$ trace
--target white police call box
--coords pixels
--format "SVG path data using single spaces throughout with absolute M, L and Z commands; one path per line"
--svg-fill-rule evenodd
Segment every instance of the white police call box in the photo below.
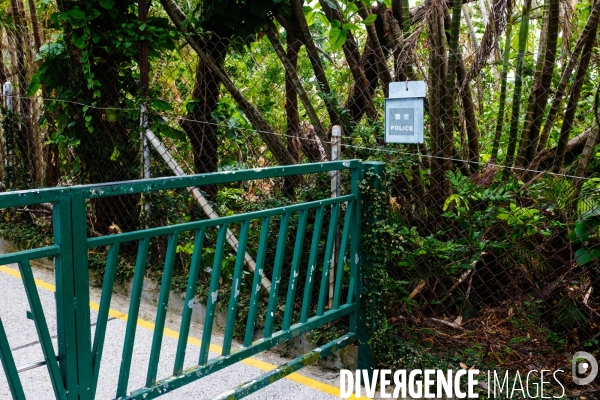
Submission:
M 385 141 L 388 143 L 423 143 L 424 109 L 424 99 L 426 95 L 426 83 L 423 81 L 407 81 L 405 82 L 392 82 L 389 86 L 389 98 L 385 99 Z

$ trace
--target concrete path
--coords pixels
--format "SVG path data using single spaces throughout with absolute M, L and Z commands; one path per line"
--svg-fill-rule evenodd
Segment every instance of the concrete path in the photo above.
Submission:
M 0 313 L 18 369 L 44 359 L 41 350 L 33 321 L 27 319 L 26 314 L 29 309 L 27 298 L 16 265 L 0 266 Z M 287 361 L 274 354 L 268 352 L 225 369 L 165 395 L 160 399 L 209 399 L 235 387 Z M 321 370 L 315 367 L 309 367 L 300 374 L 296 373 L 265 388 L 246 398 L 251 399 L 339 399 L 339 387 L 336 383 L 339 372 Z M 128 298 L 114 294 L 106 335 L 106 342 L 99 377 L 97 399 L 114 399 L 121 361 L 121 354 L 126 325 Z M 154 317 L 157 309 L 142 304 L 133 355 L 131 375 L 128 389 L 133 390 L 144 386 L 149 357 Z M 54 279 L 52 271 L 42 268 L 35 268 L 34 273 L 44 311 L 51 335 L 56 335 L 56 318 L 54 292 Z M 46 366 L 39 366 L 19 373 L 28 399 L 50 400 L 54 397 Z M 169 376 L 173 366 L 179 326 L 178 315 L 168 315 L 158 372 L 159 379 Z M 202 331 L 201 326 L 192 324 L 184 369 L 193 365 L 199 354 L 199 339 Z M 11 399 L 10 393 L 4 372 L 0 367 L 0 399 Z M 91 293 L 92 324 L 96 319 L 96 313 L 100 290 L 92 288 Z M 220 351 L 218 334 L 212 342 L 211 350 Z M 217 352 L 211 352 L 209 357 L 217 357 Z M 54 338 L 55 352 L 57 344 Z

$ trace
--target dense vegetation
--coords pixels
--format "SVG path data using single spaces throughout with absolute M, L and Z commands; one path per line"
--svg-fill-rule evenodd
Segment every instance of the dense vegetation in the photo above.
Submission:
M 364 187 L 369 197 L 363 242 L 369 261 L 366 273 L 374 352 L 382 367 L 460 362 L 517 367 L 564 366 L 572 350 L 599 348 L 600 283 L 598 137 L 600 133 L 598 31 L 600 0 L 389 0 L 382 2 L 340 0 L 176 1 L 153 1 L 147 17 L 138 18 L 137 1 L 13 1 L 0 3 L 3 51 L 0 60 L 0 81 L 10 80 L 15 87 L 14 110 L 2 106 L 2 176 L 5 190 L 132 179 L 140 177 L 140 107 L 145 106 L 148 123 L 179 163 L 195 173 L 270 165 L 320 161 L 329 158 L 331 126 L 343 126 L 343 157 L 385 161 L 386 169 L 382 190 Z M 187 193 L 171 192 L 144 199 L 153 206 L 149 215 L 134 196 L 90 204 L 90 235 L 204 218 Z M 330 195 L 328 178 L 300 180 L 205 188 L 205 193 L 220 214 L 231 214 Z M 421 145 L 388 145 L 383 142 L 383 103 L 390 81 L 423 80 L 427 82 L 425 143 Z M 4 224 L 1 231 L 26 245 L 40 235 Z M 48 229 L 32 215 L 6 214 L 5 218 L 39 230 Z M 189 249 L 182 244 L 177 266 L 182 285 L 189 261 Z M 158 154 L 152 154 L 152 176 L 172 174 Z M 153 244 L 153 274 L 160 274 L 162 243 Z M 102 254 L 91 265 L 102 269 Z M 209 272 L 203 271 L 199 286 L 206 283 Z M 441 348 L 454 350 L 450 356 L 438 352 Z M 129 267 L 124 264 L 120 271 L 125 279 Z

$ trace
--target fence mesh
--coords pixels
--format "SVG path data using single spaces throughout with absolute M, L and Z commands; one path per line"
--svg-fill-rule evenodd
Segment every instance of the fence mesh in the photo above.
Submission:
M 378 16 L 371 25 L 340 27 L 347 35 L 342 46 L 331 40 L 333 9 L 304 10 L 312 39 L 309 43 L 288 15 L 275 13 L 258 35 L 244 36 L 176 31 L 160 8 L 151 9 L 150 55 L 149 96 L 140 96 L 140 67 L 137 57 L 138 35 L 127 36 L 126 21 L 117 36 L 98 26 L 98 45 L 83 42 L 75 25 L 61 33 L 50 22 L 34 31 L 32 19 L 22 10 L 20 24 L 3 19 L 1 34 L 0 80 L 4 83 L 1 112 L 0 171 L 4 191 L 220 171 L 332 160 L 332 125 L 341 125 L 341 158 L 385 161 L 384 189 L 367 207 L 374 220 L 368 226 L 378 237 L 365 248 L 376 266 L 367 276 L 380 291 L 378 303 L 385 323 L 377 325 L 376 345 L 397 337 L 433 349 L 475 349 L 481 358 L 516 368 L 565 366 L 565 354 L 581 348 L 597 350 L 600 337 L 600 246 L 598 231 L 600 224 L 600 166 L 595 150 L 598 138 L 597 85 L 598 52 L 593 40 L 573 34 L 584 29 L 586 18 L 573 19 L 580 10 L 565 9 L 557 28 L 561 34 L 549 82 L 543 80 L 548 68 L 536 42 L 519 57 L 517 33 L 510 34 L 510 2 L 492 1 L 485 13 L 478 4 L 465 3 L 456 58 L 446 50 L 450 14 L 445 2 L 432 0 L 410 10 L 411 27 L 403 34 L 391 10 L 380 4 L 368 12 Z M 209 207 L 198 207 L 198 196 L 181 190 L 146 197 L 128 196 L 90 203 L 88 217 L 89 235 L 101 235 L 204 218 L 209 214 L 226 215 L 332 195 L 330 175 L 294 179 L 278 179 L 200 188 L 199 193 Z M 429 87 L 425 107 L 425 143 L 420 145 L 384 144 L 383 125 L 387 77 L 394 81 L 425 80 Z M 49 205 L 34 209 L 20 209 L 4 215 L 2 234 L 25 246 L 48 235 Z M 550 11 L 543 10 L 532 21 L 532 30 L 541 36 Z M 400 367 L 404 361 L 379 353 L 381 365 Z M 488 27 L 487 13 L 498 21 L 497 32 Z M 348 188 L 348 177 L 341 177 L 341 193 Z M 181 270 L 185 273 L 185 250 L 182 246 Z M 455 98 L 455 106 L 448 111 L 448 97 Z M 445 92 L 440 89 L 449 82 L 455 85 Z

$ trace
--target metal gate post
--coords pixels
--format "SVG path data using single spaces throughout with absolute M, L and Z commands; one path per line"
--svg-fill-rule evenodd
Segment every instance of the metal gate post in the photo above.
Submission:
M 359 305 L 359 309 L 356 322 L 357 326 L 358 352 L 358 370 L 368 370 L 369 376 L 372 377 L 374 366 L 374 359 L 369 342 L 371 338 L 371 333 L 367 324 L 368 317 L 366 303 L 368 289 L 368 282 L 365 281 L 363 271 L 375 268 L 380 268 L 381 266 L 374 265 L 367 259 L 366 254 L 368 250 L 361 247 L 359 251 L 359 262 L 358 271 L 359 275 L 356 287 Z M 361 167 L 360 176 L 366 186 L 374 192 L 381 191 L 381 178 L 384 172 L 384 164 L 380 162 L 364 162 Z M 361 207 L 357 212 L 360 218 L 358 223 L 362 224 L 363 219 L 368 220 L 373 223 L 377 222 L 374 215 L 369 213 L 365 213 Z
M 66 192 L 59 202 L 53 204 L 53 225 L 54 243 L 61 247 L 61 253 L 54 258 L 55 280 L 56 290 L 55 294 L 56 300 L 57 324 L 58 354 L 59 365 L 65 388 L 66 400 L 78 400 L 77 346 L 77 340 L 75 326 L 75 312 L 74 269 L 71 200 Z
M 55 257 L 55 272 L 57 319 L 58 357 L 61 374 L 65 387 L 65 396 L 67 400 L 86 400 L 91 398 L 90 392 L 91 382 L 91 341 L 89 295 L 89 279 L 86 240 L 87 236 L 86 213 L 86 199 L 79 193 L 71 191 L 64 193 L 60 201 L 54 204 L 53 225 L 55 243 L 61 247 L 61 254 Z
M 92 359 L 90 313 L 89 276 L 87 240 L 87 210 L 86 199 L 82 192 L 75 190 L 71 190 L 72 222 L 73 248 L 73 279 L 75 299 L 75 324 L 77 347 L 77 368 L 79 400 L 91 400 L 94 396 L 92 392 Z

